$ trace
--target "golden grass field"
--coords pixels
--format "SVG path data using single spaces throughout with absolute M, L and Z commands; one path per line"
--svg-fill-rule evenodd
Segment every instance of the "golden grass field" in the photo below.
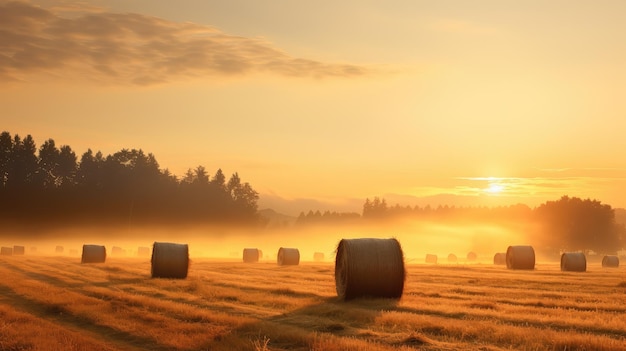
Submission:
M 513 271 L 489 264 L 428 265 L 408 262 L 404 295 L 400 300 L 364 299 L 343 302 L 336 299 L 333 262 L 316 263 L 303 262 L 298 266 L 278 266 L 272 261 L 250 264 L 229 260 L 192 259 L 188 278 L 184 280 L 151 279 L 149 258 L 108 258 L 104 264 L 80 264 L 80 257 L 0 256 L 0 350 L 626 350 L 626 268 L 602 268 L 599 263 L 589 263 L 587 273 L 563 273 L 557 264 L 539 263 L 534 271 Z

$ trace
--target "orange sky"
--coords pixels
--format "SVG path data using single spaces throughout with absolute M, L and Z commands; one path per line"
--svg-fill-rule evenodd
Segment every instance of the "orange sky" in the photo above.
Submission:
M 391 203 L 412 204 L 489 205 L 523 202 L 533 206 L 564 195 L 593 198 L 616 207 L 626 207 L 626 117 L 626 21 L 626 2 L 616 1 L 352 1 L 293 2 L 289 1 L 96 1 L 52 1 L 0 2 L 0 115 L 3 130 L 22 135 L 31 134 L 39 145 L 48 138 L 71 146 L 79 156 L 89 148 L 108 154 L 124 148 L 140 148 L 155 155 L 161 166 L 178 175 L 201 164 L 212 173 L 221 167 L 227 175 L 236 172 L 261 193 L 260 207 L 272 207 L 290 214 L 309 209 L 359 211 L 366 197 L 384 197 Z

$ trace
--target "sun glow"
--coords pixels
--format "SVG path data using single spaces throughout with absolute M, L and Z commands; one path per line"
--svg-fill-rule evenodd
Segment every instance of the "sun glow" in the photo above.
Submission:
M 485 191 L 492 194 L 496 194 L 500 193 L 504 190 L 504 186 L 501 184 L 495 183 L 491 183 L 493 184 L 489 184 L 489 186 Z

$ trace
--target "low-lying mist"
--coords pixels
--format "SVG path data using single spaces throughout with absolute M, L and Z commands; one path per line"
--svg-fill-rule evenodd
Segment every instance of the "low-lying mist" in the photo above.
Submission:
M 534 228 L 515 225 L 471 223 L 451 223 L 405 220 L 404 221 L 363 223 L 351 225 L 321 226 L 293 226 L 276 229 L 247 229 L 227 227 L 161 228 L 75 229 L 62 230 L 38 235 L 34 238 L 24 233 L 14 232 L 0 240 L 0 245 L 5 246 L 21 245 L 26 247 L 26 254 L 51 255 L 73 255 L 80 256 L 83 244 L 94 244 L 106 246 L 109 257 L 138 257 L 138 247 L 151 247 L 154 241 L 188 243 L 191 258 L 207 258 L 241 260 L 243 248 L 257 248 L 263 251 L 262 261 L 275 261 L 279 247 L 299 248 L 301 261 L 313 261 L 314 252 L 322 252 L 326 261 L 334 260 L 335 247 L 342 238 L 397 238 L 402 245 L 406 263 L 423 263 L 426 254 L 437 254 L 439 263 L 446 263 L 448 254 L 455 254 L 461 262 L 465 262 L 467 253 L 474 252 L 479 257 L 475 262 L 491 263 L 495 252 L 505 252 L 509 245 L 533 245 L 529 240 Z M 123 251 L 113 252 L 112 247 L 120 247 Z M 59 252 L 58 246 L 62 247 L 63 251 Z

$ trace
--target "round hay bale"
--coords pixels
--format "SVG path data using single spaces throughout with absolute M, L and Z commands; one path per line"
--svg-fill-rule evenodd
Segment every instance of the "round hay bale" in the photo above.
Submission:
M 138 247 L 137 254 L 140 257 L 149 257 L 151 253 L 150 248 L 148 247 Z
M 60 246 L 56 246 L 55 251 L 57 253 L 63 253 L 64 251 L 64 247 L 59 245 Z
M 187 244 L 182 244 L 163 242 L 154 242 L 152 251 L 151 266 L 151 272 L 152 278 L 167 278 L 184 279 L 187 277 L 189 265 L 189 249 Z
M 466 255 L 467 262 L 468 261 L 476 261 L 477 258 L 477 254 L 475 252 L 471 251 Z
M 506 253 L 506 264 L 508 269 L 533 270 L 535 265 L 535 254 L 534 250 L 532 246 L 509 246 Z
M 24 246 L 14 245 L 13 250 L 13 255 L 24 255 L 25 253 L 25 248 Z
M 586 272 L 586 258 L 583 252 L 566 252 L 561 255 L 561 271 L 582 272 Z
M 0 255 L 10 256 L 13 255 L 13 248 L 9 247 L 1 247 L 0 250 Z
M 313 256 L 314 261 L 319 262 L 323 261 L 325 257 L 323 252 L 315 252 Z
M 614 255 L 607 255 L 603 257 L 602 262 L 602 267 L 606 267 L 615 268 L 619 267 L 619 257 Z
M 449 254 L 447 258 L 448 262 L 457 262 L 457 257 L 456 255 L 451 253 L 452 254 Z
M 288 248 L 280 247 L 277 256 L 277 261 L 278 265 L 298 265 L 300 260 L 300 254 L 298 248 Z
M 506 265 L 506 253 L 496 253 L 494 256 L 493 261 L 494 265 Z
M 81 263 L 104 263 L 106 260 L 106 250 L 105 246 L 99 245 L 83 245 L 82 250 Z
M 437 255 L 431 254 L 427 254 L 425 258 L 425 262 L 428 263 L 436 264 L 437 262 Z
M 115 256 L 124 256 L 124 251 L 121 247 L 115 246 L 113 246 L 111 252 L 112 255 Z
M 389 298 L 400 298 L 403 292 L 405 277 L 405 270 L 403 252 L 399 242 L 395 238 L 389 239 L 363 238 L 359 239 L 343 239 L 339 242 L 336 253 L 335 272 L 336 291 L 339 297 L 344 300 L 367 296 Z
M 260 250 L 256 248 L 244 248 L 243 251 L 243 262 L 246 263 L 254 263 L 258 262 L 261 256 L 261 250 Z

